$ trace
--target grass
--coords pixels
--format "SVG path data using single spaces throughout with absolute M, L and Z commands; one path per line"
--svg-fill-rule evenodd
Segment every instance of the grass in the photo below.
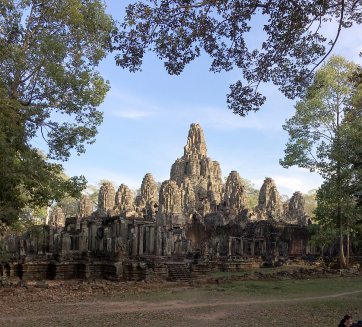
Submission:
M 357 289 L 362 290 L 362 277 L 345 278 L 339 277 L 334 278 L 292 280 L 270 281 L 248 281 L 250 280 L 227 283 L 220 286 L 228 293 L 236 293 L 246 295 L 251 295 L 264 296 L 271 295 L 278 298 L 285 297 L 312 296 L 327 295 L 336 293 L 351 292 Z
M 137 308 L 145 306 L 149 303 L 157 304 L 159 310 L 153 311 L 123 312 L 114 312 L 76 316 L 75 312 L 86 310 L 87 306 L 79 299 L 74 299 L 74 305 L 64 307 L 62 301 L 55 303 L 34 303 L 31 309 L 39 313 L 50 314 L 64 311 L 64 316 L 47 319 L 32 320 L 30 315 L 29 320 L 13 323 L 6 322 L 6 326 L 39 326 L 77 326 L 81 327 L 106 326 L 112 326 L 133 327 L 137 326 L 160 327 L 166 326 L 183 327 L 197 327 L 201 326 L 216 327 L 249 327 L 266 326 L 270 327 L 289 326 L 316 326 L 320 327 L 337 326 L 340 319 L 347 312 L 352 314 L 356 320 L 362 318 L 362 292 L 352 294 L 329 297 L 327 296 L 362 290 L 362 276 L 345 278 L 339 277 L 314 279 L 270 281 L 260 280 L 251 280 L 228 282 L 217 284 L 204 284 L 197 287 L 190 287 L 186 285 L 168 284 L 161 284 L 159 288 L 143 284 L 135 284 L 130 293 L 93 294 L 92 298 L 95 302 L 94 306 L 104 308 L 104 313 L 115 303 L 119 303 L 120 307 L 134 303 Z
M 143 289 L 142 292 L 137 292 L 125 294 L 97 295 L 107 301 L 124 301 L 133 300 L 149 302 L 158 302 L 176 300 L 185 301 L 195 303 L 202 301 L 207 301 L 214 302 L 220 300 L 226 300 L 237 297 L 247 299 L 251 297 L 257 300 L 264 299 L 288 299 L 302 297 L 306 297 L 327 296 L 331 294 L 350 292 L 357 290 L 362 290 L 362 276 L 356 277 L 339 277 L 314 279 L 269 281 L 259 280 L 254 281 L 250 280 L 240 281 L 229 281 L 219 284 L 205 284 L 195 287 L 183 286 L 167 288 L 157 288 Z

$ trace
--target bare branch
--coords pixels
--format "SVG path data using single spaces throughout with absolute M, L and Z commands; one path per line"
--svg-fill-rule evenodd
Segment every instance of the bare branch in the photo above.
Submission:
M 332 51 L 339 37 L 342 27 L 343 20 L 344 16 L 344 10 L 345 4 L 344 0 L 342 0 L 341 3 L 341 14 L 339 22 L 339 24 L 336 36 L 329 50 L 317 64 L 313 68 L 310 72 L 308 76 L 312 74 L 315 70 L 329 55 Z

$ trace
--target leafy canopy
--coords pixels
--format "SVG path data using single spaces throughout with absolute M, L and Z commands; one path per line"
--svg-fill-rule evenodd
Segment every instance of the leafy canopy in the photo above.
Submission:
M 84 142 L 92 143 L 96 134 L 96 127 L 102 122 L 102 114 L 97 110 L 109 87 L 95 69 L 109 48 L 109 34 L 113 25 L 111 18 L 105 14 L 103 5 L 97 0 L 82 1 L 78 0 L 45 1 L 27 0 L 18 1 L 7 0 L 0 3 L 0 81 L 6 92 L 5 97 L 17 103 L 17 108 L 12 113 L 12 117 L 25 126 L 24 139 L 28 142 L 39 133 L 48 141 L 50 158 L 63 160 L 69 157 L 71 148 L 75 148 L 78 153 L 84 152 Z
M 73 149 L 79 154 L 85 151 L 85 143 L 93 143 L 97 131 L 97 127 L 102 121 L 102 113 L 96 109 L 102 103 L 109 86 L 95 69 L 110 48 L 110 34 L 114 26 L 112 19 L 105 13 L 103 4 L 98 0 L 18 0 L 6 0 L 0 2 L 0 165 L 0 220 L 9 224 L 17 218 L 22 208 L 47 206 L 49 200 L 59 200 L 66 195 L 78 196 L 86 184 L 84 177 L 64 179 L 62 165 L 48 162 L 48 159 L 67 160 Z M 46 156 L 42 155 L 33 145 L 34 138 L 42 136 L 48 145 Z
M 313 83 L 308 89 L 305 97 L 295 105 L 295 115 L 287 120 L 283 128 L 289 135 L 289 139 L 285 149 L 285 158 L 279 162 L 286 168 L 294 165 L 314 171 L 318 171 L 322 176 L 327 177 L 337 169 L 336 163 L 341 161 L 345 154 L 338 149 L 336 143 L 340 138 L 341 133 L 344 120 L 349 112 L 359 110 L 353 104 L 353 99 L 356 95 L 356 87 L 352 77 L 358 69 L 358 65 L 347 61 L 343 58 L 338 56 L 334 56 L 316 72 Z
M 202 55 L 207 54 L 212 60 L 210 70 L 215 73 L 235 69 L 240 71 L 243 79 L 236 82 L 230 86 L 230 92 L 227 97 L 228 106 L 234 113 L 244 116 L 251 111 L 257 111 L 266 99 L 258 90 L 260 83 L 273 82 L 289 99 L 302 95 L 312 78 L 313 72 L 328 55 L 336 42 L 342 28 L 350 28 L 353 23 L 362 24 L 362 5 L 360 1 L 330 0 L 302 0 L 298 1 L 280 0 L 245 0 L 241 1 L 213 0 L 144 0 L 128 5 L 120 30 L 114 36 L 114 50 L 118 51 L 116 58 L 116 64 L 133 72 L 141 69 L 143 57 L 147 51 L 153 51 L 163 62 L 168 73 L 177 75 L 181 73 L 187 64 Z M 330 26 L 331 22 L 337 25 L 336 34 L 333 40 L 329 40 L 320 32 L 325 25 Z M 254 45 L 255 41 L 249 36 L 256 33 L 265 37 L 261 43 Z
M 315 211 L 316 217 L 323 230 L 328 231 L 336 229 L 339 235 L 339 250 L 341 267 L 349 264 L 344 255 L 345 237 L 360 238 L 362 209 L 361 202 L 361 165 L 362 109 L 361 102 L 362 95 L 360 67 L 340 57 L 332 57 L 322 68 L 317 71 L 313 83 L 308 89 L 305 97 L 297 103 L 295 115 L 288 120 L 283 127 L 289 134 L 289 139 L 285 151 L 285 156 L 281 163 L 285 168 L 294 165 L 319 172 L 325 180 L 316 193 L 317 207 Z M 329 232 L 322 237 L 334 234 Z M 347 249 L 351 243 L 347 241 Z

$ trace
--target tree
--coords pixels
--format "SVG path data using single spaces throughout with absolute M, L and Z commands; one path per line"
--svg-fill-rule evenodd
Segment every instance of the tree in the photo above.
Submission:
M 251 209 L 253 209 L 257 206 L 259 197 L 259 190 L 255 188 L 255 186 L 250 180 L 243 178 L 241 178 L 242 181 L 245 187 L 247 195 L 247 207 Z
M 11 223 L 25 206 L 42 206 L 52 199 L 59 200 L 66 194 L 77 196 L 85 185 L 84 177 L 70 179 L 65 181 L 61 178 L 62 166 L 48 161 L 48 159 L 67 160 L 74 149 L 78 154 L 85 152 L 85 143 L 93 143 L 98 127 L 102 120 L 102 113 L 96 109 L 102 103 L 109 86 L 95 69 L 110 48 L 110 34 L 114 26 L 112 19 L 105 14 L 104 7 L 100 0 L 47 0 L 5 0 L 0 3 L 0 154 L 1 158 L 0 175 L 0 220 Z M 46 140 L 48 147 L 46 158 L 38 153 L 32 144 L 33 139 L 40 136 Z
M 318 222 L 321 226 L 321 234 L 330 234 L 329 230 L 333 229 L 337 231 L 339 235 L 340 256 L 342 267 L 349 263 L 351 240 L 360 238 L 362 234 L 360 232 L 361 224 L 358 220 L 362 213 L 362 210 L 356 206 L 356 201 L 350 194 L 349 178 L 347 176 L 343 176 L 340 180 L 333 177 L 325 181 L 317 191 L 317 207 L 315 211 L 316 217 Z M 342 258 L 345 253 L 346 259 Z
M 294 116 L 288 120 L 283 127 L 289 134 L 289 138 L 285 151 L 285 156 L 281 163 L 285 168 L 295 165 L 319 172 L 326 180 L 317 193 L 317 220 L 331 219 L 339 229 L 340 245 L 339 249 L 341 266 L 346 266 L 346 261 L 344 251 L 344 236 L 348 231 L 356 202 L 351 196 L 350 188 L 351 174 L 351 164 L 349 158 L 354 150 L 346 146 L 344 140 L 347 136 L 346 131 L 353 131 L 353 125 L 349 123 L 348 117 L 361 114 L 361 107 L 354 106 L 354 99 L 360 97 L 361 88 L 357 87 L 353 77 L 359 69 L 357 65 L 347 61 L 341 57 L 334 56 L 322 68 L 317 71 L 312 85 L 308 88 L 306 96 L 296 104 L 296 111 Z
M 354 197 L 359 208 L 362 208 L 362 142 L 361 144 L 362 136 L 362 70 L 359 70 L 355 77 L 354 81 L 357 86 L 352 100 L 353 102 L 353 106 L 357 109 L 349 111 L 342 125 L 343 131 L 341 134 L 341 145 L 344 149 L 345 154 L 341 159 L 345 165 L 349 165 L 350 169 L 350 195 Z
M 325 251 L 324 251 L 326 246 L 333 246 L 338 238 L 338 230 L 332 225 L 324 225 L 318 224 L 320 225 L 310 225 L 309 227 L 309 231 L 311 235 L 311 244 L 320 247 L 321 251 L 322 258 L 324 257 Z
M 351 27 L 353 23 L 362 24 L 362 5 L 360 1 L 329 0 L 301 0 L 297 1 L 279 0 L 253 0 L 237 1 L 215 0 L 146 0 L 128 5 L 120 30 L 114 36 L 114 50 L 119 52 L 116 56 L 116 64 L 133 72 L 140 70 L 144 54 L 148 51 L 153 51 L 163 62 L 168 73 L 177 75 L 181 73 L 187 64 L 202 55 L 207 54 L 212 60 L 210 70 L 215 73 L 235 69 L 240 71 L 244 81 L 240 80 L 230 86 L 230 92 L 227 98 L 229 108 L 236 114 L 244 116 L 251 111 L 257 111 L 266 98 L 257 91 L 260 83 L 273 82 L 289 99 L 304 94 L 305 88 L 312 79 L 314 71 L 330 53 L 337 41 L 342 29 Z M 321 32 L 322 28 L 332 22 L 337 25 L 335 38 L 328 40 Z M 264 41 L 252 48 L 253 41 L 248 37 L 253 32 L 265 36 Z
M 305 194 L 303 194 L 303 195 L 305 202 L 305 207 L 304 205 L 305 212 L 307 215 L 313 219 L 315 217 L 315 213 L 314 212 L 317 206 L 316 198 L 316 194 L 317 190 L 315 189 L 309 191 Z

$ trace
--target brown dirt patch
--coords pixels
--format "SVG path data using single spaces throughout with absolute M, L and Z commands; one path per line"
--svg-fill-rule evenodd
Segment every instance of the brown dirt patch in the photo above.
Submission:
M 264 298 L 248 295 L 215 290 L 211 291 L 206 287 L 191 287 L 186 284 L 164 283 L 118 283 L 106 281 L 87 282 L 83 281 L 73 281 L 65 282 L 53 281 L 47 283 L 33 282 L 24 287 L 10 287 L 0 289 L 0 326 L 117 326 L 130 327 L 138 326 L 157 327 L 168 326 L 187 327 L 206 326 L 210 327 L 253 326 L 310 326 L 329 326 L 336 325 L 345 312 L 352 312 L 357 319 L 362 319 L 362 283 L 355 290 L 315 296 L 296 296 L 285 298 L 271 294 Z

